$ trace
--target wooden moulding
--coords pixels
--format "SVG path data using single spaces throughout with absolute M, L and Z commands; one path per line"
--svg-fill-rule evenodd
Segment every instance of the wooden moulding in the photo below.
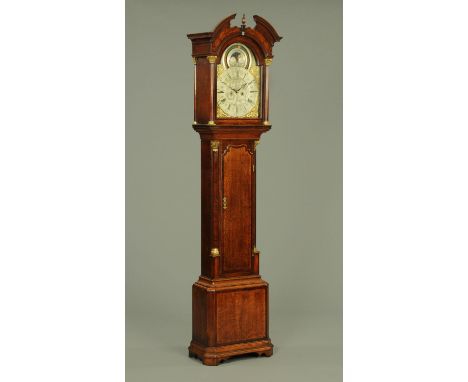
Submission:
M 221 139 L 232 140 L 230 139 L 258 140 L 262 134 L 270 130 L 271 126 L 241 126 L 243 127 L 235 126 L 222 126 L 212 127 L 207 125 L 203 126 L 198 125 L 194 125 L 192 128 L 200 134 L 201 139 Z
M 273 346 L 270 340 L 262 340 L 258 341 L 255 341 L 216 347 L 203 347 L 192 340 L 189 350 L 189 357 L 192 357 L 200 359 L 204 365 L 212 366 L 216 366 L 223 361 L 232 357 L 247 354 L 256 354 L 259 356 L 263 356 L 270 357 L 273 353 Z

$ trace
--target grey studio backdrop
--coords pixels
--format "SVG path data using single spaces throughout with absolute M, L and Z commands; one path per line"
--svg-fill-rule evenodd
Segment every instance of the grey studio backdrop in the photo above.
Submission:
M 336 0 L 241 1 L 183 1 L 127 0 L 126 8 L 126 382 L 161 381 L 342 381 L 342 3 Z M 274 59 L 271 67 L 270 118 L 272 129 L 263 136 L 257 149 L 257 246 L 261 252 L 260 265 L 262 277 L 270 283 L 270 336 L 275 347 L 272 358 L 246 358 L 228 361 L 216 367 L 203 366 L 200 361 L 188 357 L 187 347 L 191 338 L 191 286 L 200 274 L 200 141 L 191 126 L 193 118 L 193 68 L 190 43 L 185 34 L 210 31 L 220 20 L 233 13 L 238 13 L 235 22 L 239 26 L 242 13 L 246 14 L 249 26 L 254 26 L 252 15 L 257 14 L 267 19 L 284 39 L 274 46 Z

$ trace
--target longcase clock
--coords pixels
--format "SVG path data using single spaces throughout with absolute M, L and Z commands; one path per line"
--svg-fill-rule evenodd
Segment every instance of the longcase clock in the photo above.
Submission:
M 212 32 L 189 34 L 188 38 L 192 41 L 192 54 L 195 70 L 194 93 L 194 130 L 200 134 L 201 143 L 201 275 L 192 287 L 192 340 L 189 347 L 189 355 L 201 359 L 205 365 L 214 365 L 233 356 L 250 353 L 272 356 L 273 348 L 268 331 L 268 283 L 261 278 L 259 272 L 259 252 L 256 247 L 256 147 L 262 134 L 270 130 L 269 113 L 269 66 L 273 59 L 272 48 L 281 38 L 269 22 L 258 16 L 253 16 L 256 24 L 254 28 L 246 27 L 245 15 L 240 26 L 231 26 L 231 20 L 235 18 L 235 13 L 220 22 Z

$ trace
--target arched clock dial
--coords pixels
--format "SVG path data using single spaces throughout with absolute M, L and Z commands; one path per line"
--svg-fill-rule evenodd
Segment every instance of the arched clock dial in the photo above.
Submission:
M 242 44 L 233 44 L 226 49 L 217 70 L 217 118 L 259 118 L 259 106 L 260 92 L 259 69 L 249 48 Z

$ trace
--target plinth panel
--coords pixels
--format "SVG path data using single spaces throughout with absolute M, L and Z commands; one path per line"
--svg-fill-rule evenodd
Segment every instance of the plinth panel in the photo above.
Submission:
M 266 288 L 260 288 L 229 292 L 221 292 L 216 295 L 217 337 L 217 344 L 226 344 L 262 338 L 266 337 Z
M 258 278 L 255 286 L 246 284 L 228 288 L 220 288 L 204 286 L 197 283 L 193 285 L 192 324 L 192 339 L 199 343 L 211 346 L 216 346 L 267 338 L 268 334 L 267 322 L 268 318 L 268 284 Z
M 227 280 L 217 281 L 200 280 L 193 285 L 193 311 L 192 315 L 193 327 L 192 339 L 189 349 L 189 355 L 199 357 L 206 365 L 215 365 L 225 359 L 244 354 L 254 354 L 270 356 L 274 350 L 268 335 L 268 284 L 257 276 L 231 281 Z

